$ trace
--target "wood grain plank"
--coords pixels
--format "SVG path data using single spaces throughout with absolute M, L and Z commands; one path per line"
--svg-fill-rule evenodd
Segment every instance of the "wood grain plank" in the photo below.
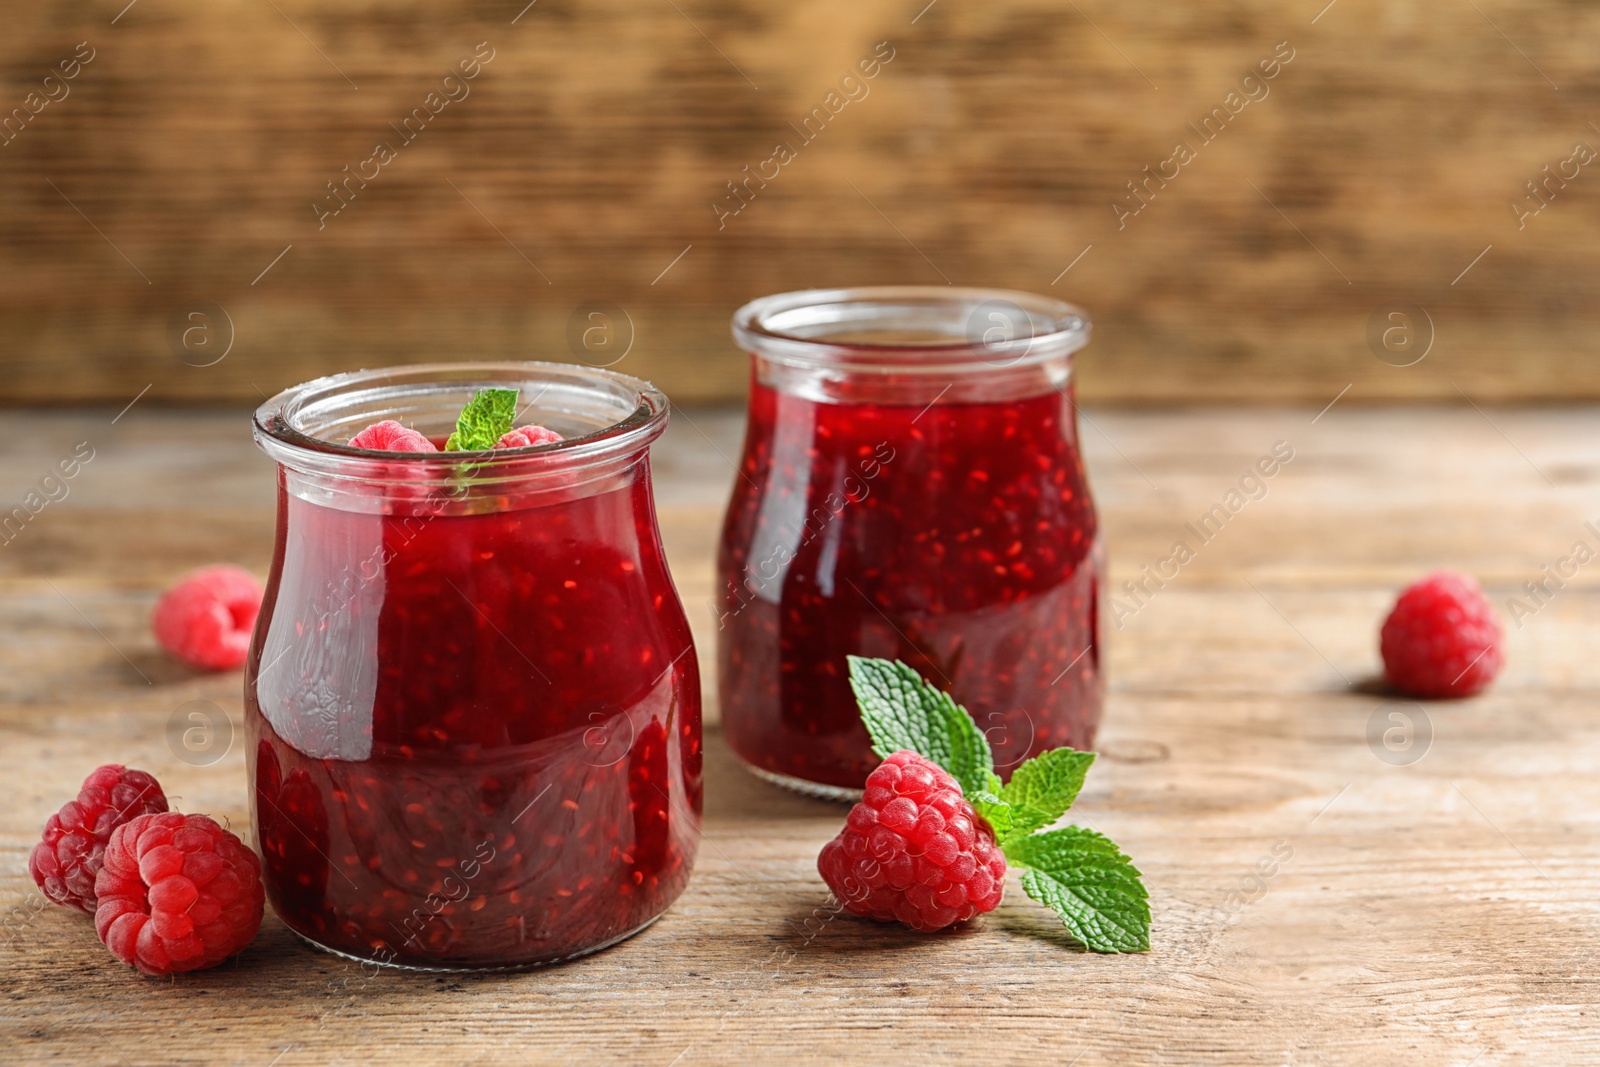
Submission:
M 1589 109 L 1600 82 L 1591 40 L 1600 17 L 1586 5 L 1532 0 L 1427 7 L 1344 0 L 1324 11 L 1290 0 L 1061 5 L 1045 0 L 973 5 L 812 0 L 780 9 L 749 3 L 636 6 L 612 0 L 457 0 L 346 5 L 300 0 L 222 8 L 192 0 L 19 8 L 0 47 L 0 114 L 10 114 L 82 40 L 96 57 L 0 150 L 3 398 L 11 402 L 124 401 L 149 384 L 158 399 L 247 401 L 326 371 L 442 358 L 587 356 L 568 347 L 567 324 L 576 308 L 600 300 L 625 308 L 637 342 L 623 365 L 686 401 L 731 400 L 744 389 L 745 361 L 726 334 L 730 310 L 759 294 L 822 285 L 956 282 L 1058 292 L 1092 311 L 1099 329 L 1081 364 L 1085 397 L 1118 403 L 1322 402 L 1350 384 L 1355 397 L 1549 399 L 1600 396 L 1593 297 L 1600 212 L 1587 166 L 1550 179 L 1579 143 L 1600 145 Z M 1425 308 L 1437 343 L 1422 364 L 1402 369 L 1379 362 L 1367 345 L 1369 319 L 1397 300 Z M 187 366 L 172 350 L 167 323 L 200 300 L 226 309 L 232 350 L 214 367 Z M 494 57 L 410 142 L 395 130 L 482 41 Z M 796 129 L 883 40 L 895 56 L 808 143 Z M 1193 130 L 1276 51 L 1292 57 L 1208 140 Z M 781 140 L 796 159 L 734 201 L 727 186 L 770 157 Z M 347 180 L 381 141 L 400 145 L 371 180 Z M 1151 180 L 1181 139 L 1194 160 Z M 345 205 L 319 222 L 314 202 Z

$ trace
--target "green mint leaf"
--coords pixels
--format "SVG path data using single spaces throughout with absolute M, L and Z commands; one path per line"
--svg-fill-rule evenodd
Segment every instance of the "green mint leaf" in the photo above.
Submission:
M 445 451 L 479 451 L 491 449 L 512 426 L 516 415 L 518 390 L 507 388 L 489 388 L 477 392 L 465 406 L 458 417 L 456 429 L 447 440 Z
M 992 755 L 987 741 L 968 713 L 947 694 L 922 679 L 912 668 L 900 662 L 849 656 L 850 681 L 875 752 L 882 758 L 907 748 L 937 763 L 953 776 L 969 798 L 986 789 L 994 779 Z
M 1095 759 L 1095 754 L 1064 747 L 1047 751 L 1023 763 L 998 794 L 1014 808 L 1012 833 L 1019 835 L 1029 834 L 1054 822 L 1069 809 L 1081 788 L 1088 770 Z
M 988 822 L 994 833 L 997 841 L 1004 841 L 1013 831 L 1013 807 L 991 791 L 980 790 L 969 798 L 974 810 Z
M 1149 950 L 1150 912 L 1147 893 L 1139 872 L 1113 842 L 1096 831 L 1075 827 L 1012 838 L 1003 846 L 1008 861 L 1024 868 L 1020 878 L 1028 895 L 1054 909 L 1072 937 L 1094 952 L 1113 953 Z

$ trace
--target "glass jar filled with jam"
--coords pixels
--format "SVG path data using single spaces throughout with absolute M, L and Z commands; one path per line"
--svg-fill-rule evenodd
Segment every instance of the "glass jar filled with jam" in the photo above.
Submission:
M 650 924 L 678 896 L 691 872 L 702 810 L 700 692 L 689 627 L 663 558 L 652 494 L 648 451 L 669 417 L 665 397 L 649 384 L 608 371 L 533 362 L 420 366 L 337 375 L 288 390 L 255 413 L 256 440 L 279 465 L 276 551 L 245 679 L 253 819 L 269 899 L 287 926 L 319 947 L 377 963 L 431 969 L 511 967 L 555 961 L 604 947 Z M 456 416 L 479 389 L 516 389 L 522 417 L 547 429 L 532 446 L 444 452 Z M 349 444 L 362 428 L 381 419 L 413 429 L 439 451 L 383 451 Z
M 1098 610 L 1104 563 L 1101 535 L 1080 455 L 1072 355 L 1087 342 L 1090 325 L 1082 311 L 1053 299 L 999 290 L 900 287 L 784 293 L 756 300 L 735 313 L 733 335 L 752 356 L 747 432 L 718 555 L 718 677 L 722 721 L 733 750 L 759 776 L 806 792 L 843 799 L 856 794 L 876 762 L 849 686 L 846 655 L 902 659 L 965 706 L 988 737 L 1002 777 L 1030 756 L 1056 746 L 1091 747 L 1103 698 Z

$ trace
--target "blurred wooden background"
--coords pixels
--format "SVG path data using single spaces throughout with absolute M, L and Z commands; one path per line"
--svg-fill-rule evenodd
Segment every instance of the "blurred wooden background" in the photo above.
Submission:
M 54 0 L 10 7 L 0 42 L 0 279 L 0 399 L 15 403 L 150 400 L 251 400 L 322 372 L 434 358 L 521 357 L 609 362 L 633 334 L 618 368 L 654 379 L 679 400 L 737 399 L 746 363 L 726 336 L 729 311 L 760 293 L 810 286 L 905 282 L 997 285 L 1056 293 L 1089 308 L 1099 328 L 1081 363 L 1084 395 L 1103 402 L 1270 401 L 1422 397 L 1487 400 L 1600 398 L 1600 165 L 1574 162 L 1575 145 L 1600 148 L 1600 5 L 1566 0 L 1267 0 L 1174 4 L 1148 0 L 807 0 L 785 5 L 736 0 L 346 0 Z M 319 228 L 315 204 L 395 131 L 482 42 L 494 56 L 364 188 Z M 1209 144 L 1190 131 L 1283 41 L 1294 56 Z M 884 40 L 894 54 L 809 144 L 794 129 Z M 1198 153 L 1123 229 L 1111 205 L 1183 139 Z M 796 156 L 721 228 L 713 205 L 782 141 Z M 1394 304 L 1409 304 L 1414 346 L 1377 358 L 1368 326 Z M 569 326 L 578 307 L 612 305 L 613 347 L 586 353 Z M 64 82 L 58 70 L 83 41 L 94 55 Z

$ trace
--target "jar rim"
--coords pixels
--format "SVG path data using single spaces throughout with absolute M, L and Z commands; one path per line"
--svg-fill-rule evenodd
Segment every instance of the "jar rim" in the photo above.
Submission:
M 846 369 L 855 372 L 888 374 L 982 372 L 1005 367 L 1029 366 L 1068 356 L 1085 345 L 1092 327 L 1088 315 L 1076 306 L 1051 297 L 1005 289 L 935 286 L 885 286 L 791 291 L 762 297 L 743 305 L 732 317 L 732 332 L 739 346 L 763 358 L 797 367 Z
M 540 360 L 414 364 L 344 372 L 313 379 L 280 392 L 255 409 L 253 420 L 257 442 L 278 462 L 331 473 L 344 466 L 372 460 L 409 464 L 418 473 L 471 460 L 476 474 L 489 476 L 537 458 L 569 468 L 601 463 L 650 444 L 665 429 L 670 407 L 667 397 L 650 382 L 609 370 Z M 520 388 L 539 381 L 546 385 L 540 396 L 557 386 L 613 400 L 620 417 L 592 431 L 545 444 L 492 450 L 421 453 L 358 448 L 310 432 L 306 425 L 314 418 L 330 419 L 343 410 L 384 397 L 424 396 L 451 390 L 516 385 Z

